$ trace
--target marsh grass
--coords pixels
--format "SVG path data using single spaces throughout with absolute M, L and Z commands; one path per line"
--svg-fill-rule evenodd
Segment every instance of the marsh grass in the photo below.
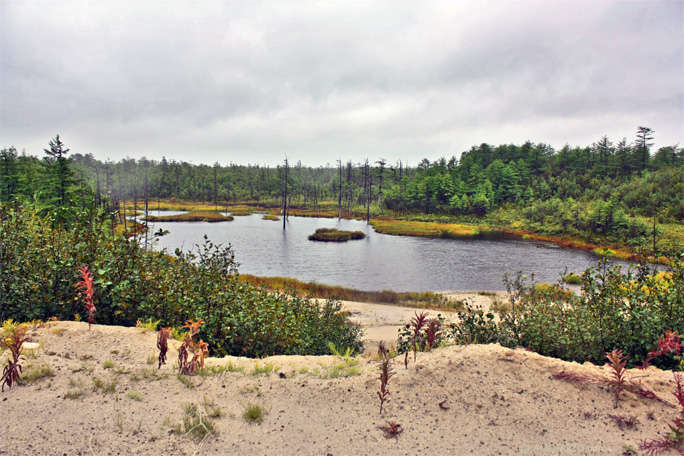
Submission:
M 335 299 L 358 302 L 365 302 L 383 304 L 395 304 L 410 307 L 440 310 L 461 310 L 465 307 L 462 301 L 450 298 L 440 293 L 428 292 L 395 292 L 390 290 L 376 291 L 363 291 L 345 287 L 320 284 L 315 282 L 305 282 L 290 278 L 282 277 L 259 277 L 248 274 L 240 274 L 241 280 L 258 287 L 264 287 L 270 291 L 290 292 L 297 295 L 320 299 Z
M 339 230 L 335 228 L 318 228 L 314 234 L 308 236 L 308 239 L 313 241 L 328 242 L 346 242 L 350 240 L 358 240 L 363 239 L 367 236 L 361 231 L 349 231 Z
M 233 215 L 226 216 L 216 212 L 191 212 L 176 215 L 158 216 L 148 216 L 147 220 L 151 222 L 225 222 L 234 220 Z
M 378 219 L 377 218 L 369 222 L 375 231 L 383 234 L 428 237 L 435 237 L 456 239 L 463 238 L 470 238 L 481 235 L 483 233 L 493 231 L 488 227 L 470 225 L 445 223 Z
M 262 218 L 263 220 L 274 221 L 279 221 L 280 219 L 280 217 L 276 215 L 272 214 L 264 214 Z

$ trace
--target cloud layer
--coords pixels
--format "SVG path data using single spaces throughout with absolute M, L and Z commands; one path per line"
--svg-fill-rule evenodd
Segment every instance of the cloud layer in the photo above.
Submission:
M 561 1 L 352 1 L 223 1 L 181 2 L 1 0 L 0 65 L 0 147 L 16 146 L 38 155 L 57 132 L 72 151 L 117 160 L 126 156 L 184 160 L 199 163 L 277 163 L 286 156 L 310 165 L 324 165 L 342 159 L 384 158 L 416 164 L 420 159 L 456 155 L 475 144 L 539 142 L 585 146 L 608 134 L 613 140 L 634 139 L 638 124 L 654 128 L 657 147 L 684 141 L 684 34 L 683 5 L 680 1 L 619 2 Z

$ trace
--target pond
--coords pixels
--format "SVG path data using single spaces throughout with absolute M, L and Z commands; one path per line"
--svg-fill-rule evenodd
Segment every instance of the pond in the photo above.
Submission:
M 503 279 L 505 273 L 514 274 L 518 271 L 534 275 L 537 281 L 556 282 L 564 271 L 580 273 L 589 267 L 596 266 L 599 257 L 589 252 L 558 247 L 552 244 L 532 240 L 512 239 L 470 239 L 458 240 L 385 235 L 377 233 L 363 221 L 316 218 L 290 217 L 285 232 L 282 228 L 282 221 L 263 220 L 261 214 L 238 216 L 231 222 L 214 223 L 192 222 L 154 222 L 154 232 L 160 228 L 171 231 L 161 238 L 155 248 L 173 252 L 177 248 L 187 251 L 202 242 L 205 234 L 216 244 L 232 245 L 240 272 L 261 276 L 281 276 L 332 285 L 338 285 L 363 290 L 428 291 L 479 290 L 504 290 Z M 365 239 L 339 243 L 310 242 L 307 237 L 321 227 L 337 228 L 341 230 L 363 231 L 367 235 Z M 162 215 L 171 215 L 175 212 L 165 211 Z

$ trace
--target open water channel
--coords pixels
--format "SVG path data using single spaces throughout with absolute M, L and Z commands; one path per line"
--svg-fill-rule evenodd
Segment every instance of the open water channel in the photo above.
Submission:
M 232 245 L 240 272 L 261 276 L 282 276 L 332 285 L 338 285 L 365 290 L 424 291 L 482 290 L 504 290 L 503 278 L 505 273 L 514 274 L 518 271 L 534 275 L 537 282 L 556 282 L 564 271 L 580 273 L 589 267 L 595 267 L 600 257 L 585 251 L 564 248 L 533 240 L 511 239 L 468 239 L 462 240 L 385 235 L 377 233 L 363 221 L 316 218 L 290 217 L 287 223 L 287 230 L 283 231 L 281 222 L 263 220 L 261 214 L 235 217 L 235 221 L 214 223 L 194 222 L 154 222 L 154 232 L 160 228 L 170 231 L 168 235 L 161 237 L 155 248 L 173 252 L 177 248 L 187 251 L 202 242 L 205 233 L 214 244 Z M 364 231 L 366 239 L 339 243 L 310 242 L 307 237 L 321 227 L 333 227 L 343 230 Z M 172 215 L 180 212 L 164 211 L 153 215 Z

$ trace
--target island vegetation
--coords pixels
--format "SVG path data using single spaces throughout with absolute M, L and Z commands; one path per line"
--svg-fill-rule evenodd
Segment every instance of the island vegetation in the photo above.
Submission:
M 308 239 L 313 241 L 328 242 L 346 242 L 350 240 L 358 240 L 363 239 L 367 236 L 361 231 L 353 231 L 339 230 L 335 228 L 319 228 L 312 234 L 308 236 Z
M 156 216 L 149 215 L 143 220 L 150 222 L 210 222 L 212 223 L 219 222 L 231 221 L 235 218 L 231 215 L 227 216 L 216 212 L 203 212 L 196 211 L 174 215 Z

